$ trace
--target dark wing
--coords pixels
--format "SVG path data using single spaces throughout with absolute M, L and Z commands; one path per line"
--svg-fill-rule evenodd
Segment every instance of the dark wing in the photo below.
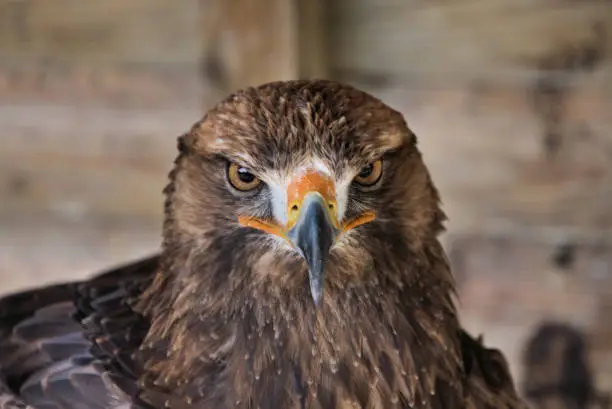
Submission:
M 137 385 L 137 368 L 131 356 L 138 348 L 148 326 L 144 319 L 131 309 L 130 300 L 139 295 L 156 270 L 159 259 L 155 256 L 105 272 L 87 281 L 55 285 L 11 295 L 0 299 L 0 409 L 26 408 L 45 409 L 120 408 L 124 409 L 145 406 L 138 400 Z
M 501 351 L 497 349 L 485 347 L 482 342 L 482 338 L 475 339 L 466 332 L 461 330 L 460 339 L 464 368 L 467 375 L 465 386 L 467 394 L 467 408 L 490 409 L 499 408 L 510 409 L 527 408 L 525 402 L 519 397 L 506 360 Z

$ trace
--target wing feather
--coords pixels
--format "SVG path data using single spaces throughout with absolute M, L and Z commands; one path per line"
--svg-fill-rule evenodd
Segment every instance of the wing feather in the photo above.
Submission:
M 78 283 L 60 284 L 7 296 L 0 300 L 0 385 L 0 409 L 53 409 L 116 408 L 127 409 L 143 407 L 138 398 L 137 376 L 140 370 L 131 357 L 133 352 L 138 348 L 148 324 L 130 308 L 130 299 L 138 294 L 148 278 L 152 276 L 158 266 L 158 255 L 105 272 L 89 280 Z
M 4 380 L 0 378 L 0 409 L 33 409 L 32 407 L 25 404 L 22 399 L 12 392 Z
M 527 409 L 525 403 L 517 394 L 507 361 L 498 349 L 485 347 L 482 342 L 482 337 L 475 339 L 466 332 L 461 330 L 460 339 L 464 367 L 467 377 L 465 385 L 469 395 L 467 407 L 490 409 L 502 408 L 507 409 Z

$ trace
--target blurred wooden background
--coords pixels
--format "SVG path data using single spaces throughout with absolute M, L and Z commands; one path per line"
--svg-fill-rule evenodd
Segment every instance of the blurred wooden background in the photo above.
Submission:
M 49 282 L 85 276 L 99 269 L 158 249 L 163 186 L 175 152 L 175 138 L 190 127 L 208 107 L 231 90 L 268 81 L 301 77 L 326 77 L 347 81 L 375 94 L 403 113 L 420 138 L 420 146 L 442 195 L 450 220 L 444 241 L 457 275 L 464 321 L 473 332 L 486 332 L 485 342 L 501 347 L 509 355 L 516 378 L 521 378 L 520 356 L 525 339 L 540 320 L 555 319 L 575 325 L 585 332 L 592 346 L 591 355 L 599 389 L 612 391 L 612 187 L 612 2 L 601 0 L 465 0 L 457 3 L 438 0 L 182 0 L 105 0 L 0 0 L 0 265 L 0 293 Z

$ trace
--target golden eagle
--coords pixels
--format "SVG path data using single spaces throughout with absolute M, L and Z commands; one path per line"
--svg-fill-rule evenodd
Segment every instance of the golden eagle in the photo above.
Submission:
M 453 301 L 454 283 L 440 240 L 445 217 L 439 206 L 439 197 L 417 147 L 417 141 L 401 114 L 364 92 L 336 82 L 304 80 L 272 83 L 239 91 L 218 104 L 177 141 L 179 153 L 167 185 L 161 254 L 114 269 L 88 280 L 46 287 L 9 296 L 0 301 L 0 408 L 142 408 L 263 409 L 522 408 L 502 353 L 485 347 L 462 330 Z

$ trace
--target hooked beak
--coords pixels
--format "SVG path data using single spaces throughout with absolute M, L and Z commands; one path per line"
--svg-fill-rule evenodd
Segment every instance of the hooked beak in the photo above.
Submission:
M 321 301 L 324 279 L 324 270 L 325 262 L 329 253 L 330 249 L 341 232 L 335 225 L 330 215 L 329 209 L 323 197 L 317 192 L 311 192 L 306 195 L 303 202 L 302 209 L 296 223 L 287 233 L 289 239 L 300 252 L 304 258 L 308 266 L 310 287 L 312 297 L 316 306 Z
M 292 180 L 287 190 L 288 207 L 287 211 L 288 219 L 286 226 L 281 226 L 273 222 L 265 221 L 250 217 L 240 216 L 239 221 L 242 225 L 259 229 L 286 239 L 300 253 L 307 263 L 311 295 L 316 306 L 320 303 L 323 293 L 325 273 L 325 264 L 331 248 L 341 234 L 362 224 L 367 223 L 375 219 L 375 214 L 371 212 L 366 212 L 341 224 L 337 221 L 337 204 L 334 184 L 331 179 L 317 171 L 308 171 Z

